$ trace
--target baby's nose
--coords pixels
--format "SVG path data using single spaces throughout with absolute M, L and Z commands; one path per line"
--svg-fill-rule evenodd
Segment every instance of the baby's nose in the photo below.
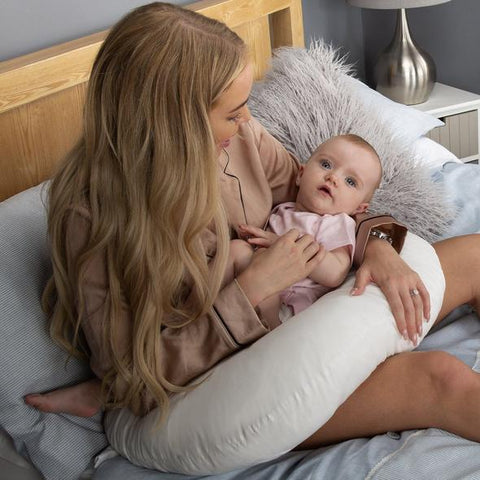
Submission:
M 327 174 L 327 181 L 329 181 L 335 185 L 337 184 L 337 179 L 336 175 L 332 172 L 331 172 Z

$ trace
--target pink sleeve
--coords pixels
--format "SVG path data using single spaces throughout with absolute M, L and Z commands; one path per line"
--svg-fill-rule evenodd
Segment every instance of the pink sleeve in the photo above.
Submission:
M 343 213 L 335 215 L 328 215 L 324 217 L 315 236 L 316 240 L 324 245 L 326 249 L 330 251 L 345 246 L 350 246 L 351 261 L 353 262 L 353 257 L 355 249 L 355 231 L 356 225 L 355 220 L 348 215 Z
M 308 233 L 312 235 L 316 241 L 322 244 L 330 251 L 345 246 L 349 246 L 352 263 L 355 249 L 356 222 L 353 218 L 346 214 L 328 215 L 319 215 L 311 212 L 295 211 L 295 204 L 292 202 L 281 204 L 273 210 L 269 220 L 269 228 L 275 233 L 280 235 L 293 228 L 295 228 L 302 233 Z

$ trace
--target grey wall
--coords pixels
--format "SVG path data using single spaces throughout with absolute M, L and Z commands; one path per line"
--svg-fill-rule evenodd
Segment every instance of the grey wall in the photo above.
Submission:
M 108 28 L 130 9 L 150 1 L 144 0 L 0 0 L 0 61 L 73 39 Z M 437 77 L 439 81 L 475 92 L 480 94 L 480 0 L 454 0 L 446 4 L 426 8 L 410 9 L 408 13 L 412 35 L 419 44 L 432 55 L 437 66 Z M 348 54 L 348 61 L 356 65 L 360 77 L 372 82 L 372 67 L 378 54 L 389 42 L 393 34 L 395 22 L 395 12 L 389 11 L 360 9 L 347 5 L 346 0 L 302 0 L 304 19 L 306 43 L 315 38 L 323 38 Z M 169 0 L 182 6 L 191 0 Z
M 435 62 L 437 71 L 437 81 L 480 94 L 480 0 L 454 0 L 448 3 L 430 7 L 411 9 L 407 12 L 411 35 L 418 44 L 432 56 Z M 362 14 L 362 19 L 364 38 L 365 64 L 366 77 L 371 85 L 373 66 L 379 54 L 388 44 L 392 38 L 395 27 L 395 12 L 386 10 L 371 10 L 363 9 Z
M 0 0 L 0 61 L 24 54 L 106 29 L 118 20 L 124 14 L 137 6 L 148 3 L 150 0 Z M 181 5 L 189 2 L 185 0 L 169 0 L 173 3 Z
M 0 61 L 83 36 L 108 28 L 124 14 L 136 6 L 146 3 L 150 0 L 4 0 L 0 0 Z M 342 0 L 303 0 L 303 7 L 306 41 L 308 45 L 311 38 L 323 37 L 336 46 L 343 46 L 343 53 L 350 52 L 351 61 L 357 63 L 361 72 L 363 71 L 362 27 L 360 10 L 351 8 Z M 185 5 L 193 0 L 169 0 L 174 4 Z
M 363 44 L 363 37 L 361 9 L 351 7 L 343 0 L 302 0 L 306 46 L 313 39 L 317 39 L 322 38 L 336 47 L 338 47 L 343 54 L 347 54 L 348 61 L 356 66 L 359 75 L 363 77 L 364 71 Z

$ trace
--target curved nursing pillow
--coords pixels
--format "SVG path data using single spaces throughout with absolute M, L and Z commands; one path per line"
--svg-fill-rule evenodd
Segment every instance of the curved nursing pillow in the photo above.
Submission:
M 158 470 L 198 475 L 213 474 L 245 467 L 275 458 L 290 450 L 313 433 L 329 419 L 338 407 L 370 374 L 389 355 L 412 349 L 412 345 L 400 336 L 387 302 L 378 287 L 370 285 L 362 296 L 354 297 L 348 295 L 354 281 L 353 276 L 344 285 L 321 298 L 311 306 L 250 346 L 215 367 L 208 378 L 196 388 L 173 399 L 168 420 L 158 429 L 158 412 L 154 410 L 143 418 L 135 417 L 127 408 L 107 413 L 106 432 L 112 446 L 133 463 Z M 419 273 L 431 296 L 431 319 L 424 329 L 424 336 L 436 317 L 442 304 L 445 282 L 439 261 L 433 248 L 417 236 L 408 234 L 401 256 Z

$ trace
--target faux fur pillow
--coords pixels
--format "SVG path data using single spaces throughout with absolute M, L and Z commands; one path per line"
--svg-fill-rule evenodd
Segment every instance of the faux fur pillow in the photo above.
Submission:
M 333 48 L 317 41 L 309 49 L 285 48 L 277 50 L 272 61 L 272 67 L 263 81 L 254 85 L 249 102 L 251 112 L 265 128 L 302 162 L 306 162 L 312 152 L 319 144 L 332 136 L 347 133 L 354 133 L 363 137 L 376 149 L 381 159 L 383 168 L 383 180 L 370 205 L 370 211 L 374 213 L 388 213 L 407 225 L 411 231 L 430 242 L 437 240 L 445 233 L 454 215 L 454 208 L 445 197 L 442 184 L 433 182 L 428 167 L 420 164 L 415 158 L 412 139 L 397 129 L 400 119 L 396 118 L 396 128 L 391 127 L 374 105 L 362 101 L 360 91 L 354 84 L 359 82 L 351 76 L 351 69 Z

